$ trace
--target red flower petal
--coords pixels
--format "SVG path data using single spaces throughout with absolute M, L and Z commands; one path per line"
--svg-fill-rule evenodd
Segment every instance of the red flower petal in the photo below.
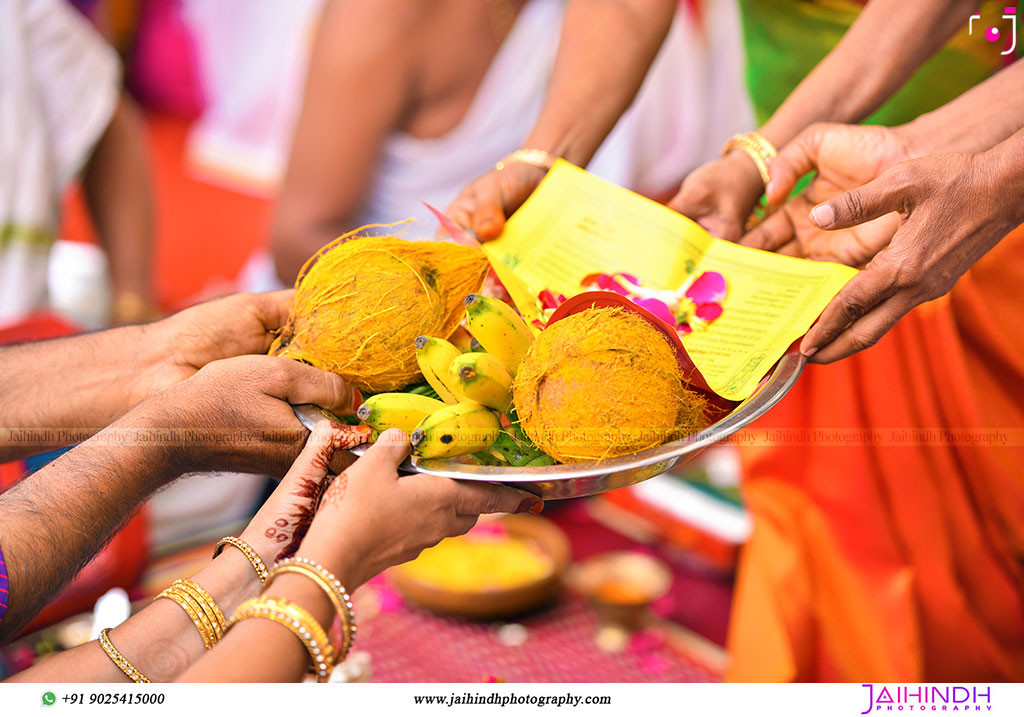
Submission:
M 554 309 L 558 307 L 560 302 L 550 290 L 544 289 L 538 294 L 538 298 L 544 309 Z
M 714 303 L 699 303 L 696 308 L 695 315 L 699 318 L 705 321 L 710 322 L 718 318 L 723 312 L 723 308 L 720 304 Z
M 704 272 L 690 287 L 686 292 L 686 296 L 690 298 L 697 304 L 719 304 L 724 301 L 727 293 L 727 286 L 724 278 L 719 272 Z
M 665 303 L 657 299 L 632 299 L 633 303 L 649 311 L 669 326 L 676 327 L 676 317 Z

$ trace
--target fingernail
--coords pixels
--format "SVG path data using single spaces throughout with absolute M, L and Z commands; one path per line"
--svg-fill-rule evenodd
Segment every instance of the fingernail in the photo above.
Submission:
M 354 388 L 352 390 L 352 400 L 351 407 L 354 409 L 358 408 L 364 401 L 363 397 L 361 393 L 358 389 Z
M 765 191 L 766 197 L 772 197 L 774 194 L 774 190 L 777 185 L 777 180 L 770 180 L 766 186 Z
M 805 358 L 809 358 L 814 355 L 817 351 L 819 347 L 811 347 L 810 349 L 802 350 L 801 352 Z
M 833 208 L 828 204 L 820 204 L 812 209 L 810 213 L 811 217 L 815 224 L 821 228 L 827 228 L 832 225 L 835 219 L 835 214 Z
M 536 500 L 532 506 L 529 510 L 530 513 L 535 515 L 539 514 L 543 511 L 544 507 L 544 503 L 540 500 Z

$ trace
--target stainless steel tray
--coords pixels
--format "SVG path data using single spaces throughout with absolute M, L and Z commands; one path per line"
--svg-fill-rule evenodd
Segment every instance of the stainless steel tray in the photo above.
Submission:
M 805 357 L 793 350 L 782 357 L 752 395 L 719 421 L 700 432 L 683 439 L 631 455 L 595 462 L 537 467 L 489 467 L 476 464 L 467 459 L 409 459 L 401 466 L 408 471 L 459 479 L 498 482 L 524 489 L 549 500 L 572 498 L 596 494 L 635 484 L 665 472 L 693 458 L 706 448 L 720 441 L 756 420 L 781 400 L 796 382 L 805 365 Z M 308 428 L 325 417 L 316 406 L 305 405 L 293 407 L 299 420 Z M 366 448 L 361 446 L 351 451 L 360 456 Z

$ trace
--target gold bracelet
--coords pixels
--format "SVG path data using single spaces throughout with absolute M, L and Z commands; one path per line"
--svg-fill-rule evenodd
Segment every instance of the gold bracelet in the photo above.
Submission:
M 211 650 L 215 642 L 212 631 L 207 624 L 205 616 L 199 606 L 193 602 L 189 596 L 173 587 L 169 587 L 159 594 L 156 599 L 166 598 L 171 600 L 182 608 L 193 622 L 201 638 L 206 650 Z
M 212 558 L 216 558 L 221 553 L 226 545 L 231 545 L 239 549 L 251 563 L 259 578 L 261 583 L 265 584 L 267 580 L 268 572 L 266 565 L 257 552 L 247 542 L 235 537 L 229 536 L 222 539 L 215 545 Z
M 199 584 L 189 579 L 178 579 L 172 586 L 176 586 L 188 594 L 202 609 L 214 633 L 216 642 L 222 637 L 226 628 L 226 621 L 218 605 L 211 595 Z
M 150 683 L 151 681 L 147 678 L 118 651 L 111 641 L 109 637 L 110 628 L 104 628 L 99 635 L 99 642 L 101 647 L 112 662 L 129 678 L 136 683 Z
M 190 580 L 179 579 L 158 595 L 157 599 L 166 598 L 175 602 L 187 613 L 199 632 L 205 648 L 209 651 L 223 635 L 226 628 L 224 617 L 219 607 L 210 595 L 201 586 Z
M 274 565 L 269 574 L 268 580 L 283 572 L 292 572 L 302 574 L 310 578 L 320 586 L 328 596 L 343 624 L 343 640 L 338 652 L 338 660 L 342 660 L 351 648 L 356 636 L 357 629 L 351 598 L 340 581 L 329 571 L 317 562 L 301 557 L 292 557 L 280 561 Z
M 495 170 L 500 171 L 504 169 L 507 164 L 514 163 L 521 163 L 531 165 L 546 170 L 550 170 L 557 158 L 553 155 L 543 150 L 530 148 L 523 148 L 513 152 L 495 164 Z
M 734 149 L 738 149 L 748 155 L 753 161 L 765 186 L 769 183 L 770 179 L 768 164 L 776 155 L 776 151 L 773 145 L 757 131 L 734 135 L 725 145 L 722 152 L 723 157 Z
M 332 647 L 322 626 L 310 613 L 298 605 L 282 598 L 262 596 L 243 602 L 236 611 L 228 625 L 228 630 L 242 620 L 250 618 L 262 618 L 270 620 L 285 627 L 298 637 L 305 647 L 313 663 L 318 682 L 326 682 L 335 664 Z

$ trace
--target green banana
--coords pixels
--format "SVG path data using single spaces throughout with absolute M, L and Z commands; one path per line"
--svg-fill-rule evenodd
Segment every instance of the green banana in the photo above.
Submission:
M 501 429 L 498 415 L 482 404 L 470 400 L 447 406 L 424 418 L 411 435 L 412 455 L 423 458 L 443 458 L 475 453 L 488 448 L 497 438 Z
M 410 434 L 425 417 L 445 407 L 444 402 L 413 393 L 382 393 L 369 397 L 357 410 L 357 416 L 364 423 L 380 433 L 390 428 L 398 428 Z
M 420 336 L 415 339 L 416 353 L 416 360 L 425 379 L 445 403 L 450 404 L 458 403 L 462 399 L 449 383 L 449 377 L 448 368 L 454 359 L 462 353 L 457 347 L 448 341 L 436 337 Z
M 512 375 L 496 357 L 487 353 L 463 353 L 452 361 L 449 367 L 449 383 L 467 399 L 479 402 L 501 413 L 509 411 L 512 405 Z
M 503 301 L 478 294 L 469 294 L 465 300 L 469 329 L 487 353 L 495 356 L 503 363 L 513 377 L 516 375 L 520 362 L 534 339 L 534 335 L 530 328 L 514 309 Z

